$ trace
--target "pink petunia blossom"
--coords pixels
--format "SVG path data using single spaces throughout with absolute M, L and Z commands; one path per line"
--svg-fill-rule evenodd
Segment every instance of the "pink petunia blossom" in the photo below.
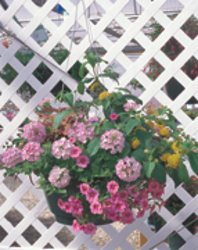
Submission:
M 75 137 L 71 137 L 70 139 L 69 137 L 69 142 L 74 143 L 76 142 L 76 138 Z
M 96 233 L 97 227 L 94 223 L 90 223 L 90 222 L 84 225 L 83 233 L 84 232 L 86 234 L 90 235 L 94 235 Z
M 123 224 L 129 224 L 135 221 L 135 218 L 133 217 L 133 213 L 130 209 L 126 209 L 122 214 L 121 220 Z
M 80 229 L 80 226 L 76 219 L 74 220 L 73 221 L 72 227 L 75 232 L 78 233 Z
M 118 220 L 117 219 L 118 214 L 117 213 L 114 209 L 111 209 L 107 214 L 108 219 L 114 221 Z
M 62 211 L 64 208 L 64 204 L 63 200 L 59 198 L 58 201 L 58 206 Z
M 101 203 L 97 201 L 95 201 L 91 203 L 90 208 L 91 212 L 94 214 L 102 214 L 103 212 Z
M 125 203 L 122 201 L 119 200 L 115 201 L 115 202 L 112 207 L 116 212 L 120 212 L 120 213 L 124 212 L 124 211 L 126 207 Z
M 83 184 L 80 184 L 79 188 L 80 186 L 80 192 L 85 195 L 87 195 L 87 193 L 90 188 L 91 187 L 87 184 L 85 183 L 81 183 Z
M 49 97 L 47 97 L 43 99 L 39 104 L 41 106 L 49 106 L 50 104 L 50 103 L 54 102 L 54 99 Z
M 111 181 L 107 183 L 107 188 L 108 192 L 113 193 L 113 194 L 117 193 L 117 192 L 119 188 L 119 184 L 115 181 Z
M 87 192 L 86 196 L 86 200 L 90 203 L 94 202 L 94 201 L 98 200 L 99 194 L 100 193 L 96 190 L 92 188 L 90 188 Z
M 149 210 L 149 204 L 147 199 L 145 198 L 141 200 L 140 203 L 141 206 L 143 210 Z
M 70 154 L 71 157 L 74 158 L 75 158 L 79 157 L 82 152 L 82 149 L 78 146 L 74 146 L 71 151 Z
M 136 216 L 138 218 L 142 218 L 144 216 L 145 210 L 139 210 Z
M 90 161 L 88 157 L 85 155 L 81 155 L 76 159 L 77 165 L 78 167 L 82 168 L 86 168 Z
M 114 113 L 113 112 L 110 116 L 111 121 L 112 120 L 116 120 L 118 118 L 118 114 Z

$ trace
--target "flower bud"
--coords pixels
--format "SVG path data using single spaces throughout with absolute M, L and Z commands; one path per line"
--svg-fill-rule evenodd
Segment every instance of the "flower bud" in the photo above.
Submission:
M 150 152 L 148 151 L 150 150 L 146 149 L 145 148 L 144 153 L 148 154 Z

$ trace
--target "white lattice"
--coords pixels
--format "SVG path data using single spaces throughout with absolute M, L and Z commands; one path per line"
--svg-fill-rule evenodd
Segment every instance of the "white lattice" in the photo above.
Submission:
M 182 108 L 187 101 L 193 96 L 198 99 L 198 79 L 192 80 L 180 69 L 193 55 L 198 60 L 198 37 L 191 39 L 181 30 L 181 26 L 193 15 L 198 19 L 198 0 L 178 0 L 180 13 L 175 19 L 171 20 L 164 11 L 164 7 L 170 0 L 136 0 L 143 11 L 137 18 L 132 18 L 129 14 L 132 0 L 52 0 L 46 1 L 42 8 L 36 6 L 32 0 L 18 0 L 13 2 L 7 10 L 1 12 L 0 23 L 3 27 L 10 30 L 20 41 L 16 39 L 9 39 L 9 49 L 0 44 L 0 67 L 1 71 L 8 63 L 18 74 L 9 85 L 0 78 L 0 110 L 2 110 L 7 101 L 19 109 L 15 118 L 10 121 L 0 112 L 0 124 L 2 128 L 0 135 L 1 151 L 5 142 L 11 137 L 15 137 L 18 128 L 26 117 L 35 118 L 34 110 L 38 103 L 45 97 L 53 97 L 52 90 L 60 80 L 72 90 L 76 90 L 77 82 L 67 73 L 77 61 L 82 62 L 85 51 L 90 48 L 90 41 L 99 46 L 106 52 L 103 57 L 109 64 L 116 62 L 122 70 L 120 78 L 120 87 L 125 87 L 132 79 L 136 79 L 145 88 L 140 97 L 145 105 L 153 98 L 163 105 L 170 107 L 173 111 L 176 118 L 184 128 L 187 133 L 196 138 L 198 137 L 198 118 L 192 120 L 183 112 Z M 179 230 L 183 226 L 182 223 L 193 213 L 198 216 L 197 202 L 198 197 L 193 198 L 180 186 L 175 190 L 172 181 L 168 179 L 164 199 L 168 199 L 174 192 L 183 202 L 186 206 L 174 217 L 166 208 L 162 208 L 159 214 L 167 223 L 158 233 L 154 233 L 146 223 L 148 214 L 118 231 L 114 225 L 107 225 L 102 227 L 94 239 L 81 233 L 75 234 L 72 230 L 54 221 L 53 216 L 48 212 L 48 218 L 44 216 L 47 206 L 43 192 L 37 189 L 22 175 L 18 181 L 6 181 L 1 170 L 0 177 L 0 249 L 40 249 L 47 248 L 64 249 L 82 249 L 82 245 L 88 249 L 119 250 L 129 250 L 134 248 L 129 236 L 138 229 L 148 240 L 141 250 L 154 249 L 153 246 L 162 241 L 155 249 L 169 249 L 167 244 L 162 242 L 171 232 Z M 175 60 L 170 60 L 161 50 L 162 46 L 173 37 L 185 48 Z M 142 70 L 152 57 L 162 65 L 164 70 L 155 81 L 151 81 Z M 173 101 L 163 92 L 163 87 L 173 76 L 184 88 L 183 92 Z M 145 32 L 145 28 L 153 17 L 164 29 L 164 30 L 155 41 L 151 41 Z M 25 43 L 32 51 L 37 52 L 27 65 L 23 65 L 16 57 L 16 53 Z M 197 237 L 184 228 L 177 233 L 187 242 L 180 249 L 197 249 Z M 49 54 L 58 43 L 71 53 L 60 65 Z M 33 73 L 42 61 L 51 71 L 51 75 L 43 85 Z M 30 36 L 41 23 L 48 32 L 48 40 L 40 45 Z M 131 60 L 131 54 L 124 53 L 124 48 L 132 44 L 133 39 L 142 47 L 143 52 L 138 56 L 136 61 Z M 27 81 L 36 94 L 27 102 L 16 91 Z M 31 17 L 27 24 L 22 27 L 12 18 L 22 9 L 27 11 Z M 114 22 L 122 32 L 115 40 L 112 35 L 107 35 L 106 28 L 111 27 Z M 57 14 L 52 15 L 51 11 L 59 2 L 67 11 L 68 15 L 64 17 Z M 79 42 L 72 41 L 71 30 L 75 27 L 76 21 L 80 26 L 82 33 L 75 32 L 81 35 Z M 107 80 L 104 85 L 110 91 L 117 87 L 116 83 Z M 95 10 L 94 15 L 87 19 L 85 17 L 85 12 L 88 8 L 91 12 Z M 91 100 L 91 96 L 87 93 L 80 99 Z M 37 239 L 27 236 L 33 232 L 37 235 Z M 18 217 L 19 221 L 12 222 L 13 214 Z M 106 65 L 101 65 L 101 70 L 105 69 Z M 74 240 L 66 240 L 67 236 Z M 38 177 L 34 176 L 34 183 Z M 30 200 L 34 199 L 32 206 Z M 93 19 L 98 21 L 93 23 Z

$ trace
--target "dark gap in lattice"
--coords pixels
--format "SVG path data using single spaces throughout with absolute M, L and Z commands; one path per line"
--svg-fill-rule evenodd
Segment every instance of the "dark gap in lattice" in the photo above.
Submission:
M 170 79 L 164 86 L 166 91 L 168 95 L 171 100 L 175 100 L 179 95 L 180 94 L 181 94 L 184 89 L 184 88 L 174 77 Z
M 32 38 L 38 45 L 43 46 L 45 43 L 49 38 L 52 34 L 51 35 L 50 31 L 45 28 L 43 24 L 40 24 L 33 32 L 31 35 Z
M 60 80 L 54 87 L 50 92 L 55 96 L 57 96 L 58 93 L 63 91 L 63 93 L 70 92 L 72 91 Z
M 4 81 L 6 84 L 10 85 L 13 80 L 18 76 L 18 72 L 8 63 L 7 63 L 0 72 L 0 76 Z
M 69 51 L 60 43 L 58 43 L 50 52 L 49 54 L 59 65 L 62 64 L 69 55 Z
M 3 181 L 3 182 L 6 186 L 6 187 L 10 189 L 10 191 L 15 192 L 18 187 L 22 184 L 22 182 L 19 178 L 9 177 L 10 176 L 6 177 Z
M 188 217 L 185 221 L 184 220 L 182 224 L 193 234 L 196 234 L 198 230 L 198 224 L 197 215 L 194 213 L 193 213 L 189 216 Z
M 19 108 L 10 100 L 8 101 L 7 101 L 5 105 L 2 107 L 0 112 L 6 117 L 8 121 L 12 121 L 12 119 L 16 116 L 19 111 Z
M 152 231 L 158 232 L 166 223 L 166 222 L 157 212 L 153 212 L 148 218 L 148 223 Z
M 0 224 L 0 243 L 8 234 Z
M 182 247 L 186 242 L 184 240 L 180 235 L 175 232 L 171 233 L 172 236 L 169 237 L 168 240 L 169 245 L 170 249 L 178 249 Z
M 54 247 L 52 247 L 52 245 L 48 243 L 49 244 L 47 244 L 42 248 L 45 249 L 47 248 L 48 249 L 54 249 Z
M 18 93 L 19 95 L 26 103 L 29 102 L 30 99 L 34 96 L 36 92 L 33 88 L 29 83 L 25 81 L 17 91 L 17 95 Z
M 29 63 L 34 56 L 35 55 L 33 51 L 29 49 L 25 48 L 21 47 L 23 48 L 21 48 L 15 53 L 15 57 L 25 66 Z
M 188 35 L 191 39 L 195 39 L 198 34 L 198 20 L 193 14 L 181 27 L 181 28 L 187 36 Z
M 41 62 L 38 67 L 34 70 L 33 75 L 43 84 L 48 80 L 53 73 L 43 62 Z
M 174 60 L 184 49 L 184 47 L 173 37 L 172 37 L 162 46 L 161 50 L 165 53 L 165 55 L 169 57 L 169 59 Z
M 13 242 L 11 246 L 10 244 L 10 247 L 21 247 L 17 242 Z
M 5 215 L 5 218 L 15 227 L 22 221 L 24 217 L 23 216 L 17 209 L 13 208 Z
M 165 206 L 165 207 L 168 211 L 174 215 L 176 215 L 180 210 L 184 208 L 185 204 L 176 194 L 172 194 L 167 200 Z
M 68 231 L 70 230 L 66 227 L 64 227 L 58 232 L 60 233 L 57 233 L 55 237 L 58 238 L 59 241 L 65 246 L 66 246 L 75 238 L 75 234 L 74 236 L 71 231 Z
M 38 218 L 46 228 L 49 228 L 54 224 L 55 220 L 54 216 L 47 207 L 39 216 Z
M 155 81 L 164 70 L 163 66 L 159 63 L 158 62 L 155 58 L 151 58 L 151 59 L 145 66 L 142 71 L 148 76 L 150 80 Z
M 86 29 L 81 26 L 77 21 L 67 32 L 66 35 L 71 41 L 77 45 L 81 43 L 81 41 L 86 37 L 84 36 L 88 35 L 88 33 Z
M 184 73 L 192 80 L 195 80 L 196 76 L 197 78 L 198 72 L 198 60 L 193 56 L 181 67 L 183 68 L 181 68 Z
M 22 235 L 32 246 L 40 237 L 41 235 L 31 224 L 22 234 Z

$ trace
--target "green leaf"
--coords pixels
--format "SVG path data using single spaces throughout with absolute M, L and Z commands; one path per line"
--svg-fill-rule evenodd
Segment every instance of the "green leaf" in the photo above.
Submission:
M 108 121 L 106 122 L 104 122 L 102 126 L 102 130 L 104 131 L 112 129 L 115 129 L 115 126 L 112 122 Z
M 130 133 L 134 128 L 135 127 L 139 125 L 139 121 L 134 119 L 131 119 L 127 122 L 126 127 L 125 129 L 127 134 L 131 134 Z
M 192 151 L 191 151 L 187 153 L 188 157 L 192 170 L 198 175 L 198 153 L 196 153 Z
M 99 63 L 103 61 L 100 57 L 96 56 L 95 56 L 93 52 L 90 52 L 90 53 L 86 55 L 86 57 L 88 61 L 88 62 L 92 67 L 93 69 L 95 67 L 96 63 Z
M 187 183 L 189 181 L 189 177 L 188 172 L 185 165 L 182 163 L 180 163 L 178 168 L 177 171 L 179 179 L 183 182 Z
M 155 167 L 155 163 L 153 162 L 145 162 L 143 165 L 143 169 L 147 178 L 150 178 L 153 171 Z
M 64 94 L 64 97 L 69 106 L 72 107 L 73 106 L 73 102 L 74 98 L 72 93 L 69 92 L 69 93 Z
M 82 64 L 79 71 L 79 75 L 82 79 L 84 76 L 85 67 L 88 62 L 86 62 L 82 63 Z
M 151 141 L 152 137 L 150 133 L 146 131 L 145 131 L 142 129 L 137 129 L 136 134 L 137 138 L 144 147 L 148 147 Z
M 125 88 L 115 88 L 121 91 L 124 91 L 130 94 L 131 94 L 131 91 Z
M 114 92 L 113 95 L 116 99 L 122 99 L 122 93 L 120 92 Z
M 125 146 L 121 153 L 120 153 L 119 157 L 121 158 L 125 158 L 127 155 L 128 157 L 131 151 L 131 148 L 128 142 L 125 141 Z
M 107 98 L 109 97 L 106 98 L 103 100 L 101 102 L 104 109 L 105 110 L 109 107 L 110 103 L 109 99 Z
M 77 89 L 80 94 L 84 94 L 84 81 L 83 83 L 82 81 L 78 83 L 78 85 Z
M 175 131 L 177 127 L 177 125 L 174 119 L 170 120 L 161 119 L 159 120 L 165 123 L 165 125 L 166 125 L 173 129 Z
M 138 104 L 143 104 L 141 100 L 135 96 L 131 94 L 129 95 L 128 95 L 123 96 L 127 99 L 131 99 L 137 103 Z
M 169 175 L 173 180 L 175 184 L 175 188 L 176 187 L 182 183 L 182 182 L 178 176 L 177 170 L 174 169 L 170 167 L 168 167 L 166 168 Z
M 85 78 L 84 80 L 83 78 L 83 83 L 89 83 L 95 79 L 93 78 Z
M 142 149 L 137 149 L 133 151 L 132 154 L 132 155 L 137 161 L 142 162 L 146 160 L 147 156 L 147 153 L 146 155 Z
M 95 155 L 98 151 L 100 147 L 100 143 L 101 143 L 100 137 L 97 137 L 95 138 L 89 142 L 87 149 L 88 152 L 90 156 L 91 156 Z
M 55 116 L 54 121 L 53 128 L 56 130 L 59 126 L 63 119 L 67 116 L 72 113 L 72 110 L 68 109 L 70 110 L 65 110 Z
M 152 172 L 151 177 L 152 177 L 156 180 L 161 183 L 165 183 L 166 181 L 166 172 L 164 167 L 162 166 L 164 165 L 158 164 L 157 163 L 153 171 Z

